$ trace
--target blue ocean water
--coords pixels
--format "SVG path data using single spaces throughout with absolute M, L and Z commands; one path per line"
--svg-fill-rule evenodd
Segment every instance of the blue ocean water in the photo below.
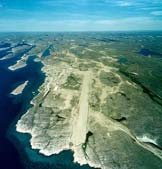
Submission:
M 7 131 L 10 125 L 15 118 L 20 112 L 22 108 L 22 105 L 29 104 L 29 101 L 33 98 L 32 91 L 36 91 L 38 88 L 43 82 L 45 76 L 41 71 L 41 69 L 43 65 L 39 62 L 34 62 L 34 60 L 35 56 L 32 56 L 28 59 L 26 67 L 19 69 L 15 71 L 10 71 L 7 67 L 15 63 L 22 55 L 28 51 L 29 50 L 24 50 L 26 51 L 21 52 L 11 59 L 0 61 L 0 160 L 0 168 L 6 169 L 10 168 L 17 169 L 21 169 L 23 168 L 20 162 L 19 155 L 17 151 L 13 145 L 7 138 Z M 30 91 L 27 93 L 30 93 L 24 97 L 22 93 L 22 97 L 18 96 L 20 101 L 16 103 L 14 102 L 15 98 L 11 98 L 9 95 L 13 88 L 13 85 L 20 82 L 27 81 L 25 80 L 29 80 L 29 82 L 27 87 L 24 92 Z
M 0 48 L 6 48 L 11 46 L 11 44 L 6 42 L 0 42 Z

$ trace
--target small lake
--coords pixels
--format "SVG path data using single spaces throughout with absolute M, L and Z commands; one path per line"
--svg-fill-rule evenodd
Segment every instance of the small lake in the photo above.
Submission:
M 138 53 L 144 56 L 149 57 L 149 56 L 153 57 L 162 58 L 162 54 L 158 53 L 159 52 L 152 51 L 148 49 L 142 48 L 144 49 L 141 49 Z
M 124 63 L 128 62 L 128 59 L 123 57 L 121 58 L 120 58 L 116 61 L 119 63 Z

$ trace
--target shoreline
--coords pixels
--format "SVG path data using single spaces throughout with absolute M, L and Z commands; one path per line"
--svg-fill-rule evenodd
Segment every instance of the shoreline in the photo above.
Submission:
M 28 85 L 29 81 L 28 80 L 26 81 L 22 84 L 15 88 L 10 94 L 15 96 L 21 94 L 27 85 Z
M 9 66 L 8 69 L 14 71 L 21 68 L 25 67 L 27 64 L 28 63 L 26 63 L 30 56 L 31 55 L 28 55 L 24 54 L 21 59 L 17 61 L 14 65 Z
M 24 114 L 28 113 L 29 109 L 35 106 L 36 106 L 35 100 L 41 92 L 41 88 L 43 87 L 43 89 L 46 83 L 47 72 L 48 71 L 44 69 L 44 61 L 40 61 L 43 65 L 42 69 L 41 67 L 41 72 L 45 74 L 45 79 L 43 83 L 37 88 L 37 94 L 31 99 L 27 109 L 25 107 L 25 112 L 21 111 L 20 112 L 15 118 L 9 128 L 7 134 L 7 136 L 9 139 L 14 145 L 19 152 L 20 150 L 20 155 L 24 156 L 23 158 L 27 159 L 28 162 L 32 164 L 34 163 L 35 165 L 35 162 L 38 166 L 40 163 L 45 165 L 50 164 L 53 168 L 53 166 L 57 168 L 56 166 L 58 165 L 62 165 L 62 167 L 69 167 L 73 169 L 95 169 L 87 164 L 81 164 L 70 159 L 74 158 L 74 153 L 72 149 L 63 150 L 57 154 L 46 155 L 31 147 L 32 145 L 31 143 L 32 133 L 28 132 L 18 131 L 17 128 L 17 124 L 18 122 Z M 64 161 L 60 162 L 59 163 L 61 157 L 61 159 L 67 158 L 67 160 L 64 164 Z M 32 154 L 37 157 L 36 158 L 30 157 L 31 153 Z M 30 150 L 30 152 L 29 152 L 24 149 L 29 148 Z M 13 140 L 14 138 L 18 139 L 14 141 Z M 23 144 L 22 142 L 23 139 Z M 19 145 L 20 143 L 20 147 Z
M 2 152 L 6 152 L 5 154 L 1 153 L 1 157 L 3 157 L 4 161 L 2 159 L 2 166 L 6 166 L 8 168 L 14 168 L 21 169 L 26 167 L 21 165 L 20 155 L 22 146 L 21 147 L 18 143 L 15 147 L 13 142 L 17 140 L 17 138 L 13 138 L 11 135 L 14 133 L 10 133 L 15 129 L 16 125 L 12 124 L 15 122 L 16 123 L 17 121 L 27 109 L 31 106 L 29 102 L 36 94 L 39 87 L 44 81 L 44 74 L 41 70 L 43 66 L 43 64 L 41 63 L 35 62 L 33 57 L 28 60 L 27 61 L 27 66 L 21 69 L 19 69 L 15 71 L 9 71 L 8 68 L 8 64 L 13 65 L 13 60 L 15 62 L 20 58 L 16 57 L 14 59 L 1 61 L 1 72 L 2 78 L 4 81 L 4 83 L 1 83 L 1 91 L 3 91 L 1 97 L 1 122 L 2 126 L 1 131 L 2 129 L 1 136 L 2 145 L 1 147 Z M 27 80 L 29 81 L 29 82 L 20 95 L 12 95 L 11 92 Z M 9 162 L 11 163 L 6 163 L 7 160 L 11 161 Z M 35 94 L 32 94 L 33 91 L 35 91 Z M 20 149 L 15 148 L 19 146 Z M 5 82 L 9 82 L 7 83 L 5 85 Z M 13 129 L 12 131 L 9 129 Z M 36 79 L 34 78 L 37 77 Z
M 93 60 L 85 58 L 79 58 L 73 51 L 63 50 L 61 52 L 41 60 L 41 62 L 44 66 L 42 69 L 46 76 L 44 81 L 38 88 L 38 93 L 30 102 L 32 105 L 19 119 L 16 124 L 16 129 L 17 133 L 26 133 L 31 135 L 29 142 L 31 150 L 36 151 L 38 154 L 49 157 L 53 155 L 58 154 L 66 150 L 73 150 L 73 162 L 76 162 L 82 165 L 86 164 L 90 166 L 102 168 L 110 165 L 115 166 L 118 159 L 121 159 L 118 165 L 122 165 L 124 160 L 127 166 L 129 163 L 139 161 L 136 165 L 138 167 L 142 160 L 136 156 L 142 156 L 158 163 L 162 157 L 156 147 L 151 147 L 155 145 L 151 138 L 155 138 L 150 135 L 139 140 L 143 133 L 150 133 L 145 129 L 141 135 L 128 123 L 127 125 L 127 117 L 122 110 L 126 109 L 127 105 L 131 104 L 133 107 L 137 107 L 137 103 L 133 101 L 134 96 L 141 100 L 141 102 L 146 101 L 154 106 L 156 106 L 141 89 L 139 85 L 135 86 L 131 84 L 134 82 L 121 74 L 116 64 L 117 60 L 114 59 L 114 56 L 108 56 L 105 54 L 104 56 L 100 56 L 100 60 Z M 125 145 L 136 152 L 134 156 L 128 149 L 125 149 Z M 138 122 L 136 119 L 135 124 L 138 130 Z M 136 112 L 135 110 L 130 108 L 129 112 Z M 111 155 L 115 155 L 115 159 L 111 159 Z M 111 160 L 111 164 L 107 163 L 109 159 Z M 84 48 L 82 54 L 86 54 Z M 123 152 L 126 156 L 121 156 Z M 89 76 L 88 72 L 92 72 Z M 119 105 L 115 104 L 119 101 Z M 122 114 L 118 114 L 121 110 Z

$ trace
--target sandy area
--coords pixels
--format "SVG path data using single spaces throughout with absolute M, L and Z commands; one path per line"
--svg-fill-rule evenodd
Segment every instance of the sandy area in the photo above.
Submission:
M 78 116 L 77 116 L 75 121 L 74 122 L 73 127 L 73 131 L 71 141 L 74 145 L 75 146 L 79 145 L 84 143 L 86 138 L 87 128 L 88 111 L 88 101 L 89 89 L 89 85 L 90 77 L 89 72 L 86 72 L 84 76 L 82 88 L 81 93 L 79 105 L 79 111 Z
M 25 81 L 24 83 L 20 85 L 11 92 L 12 95 L 18 95 L 22 93 L 24 89 L 27 85 L 29 81 Z
M 25 54 L 24 54 L 22 58 L 21 59 L 17 61 L 17 63 L 13 65 L 8 68 L 9 69 L 13 71 L 18 69 L 21 68 L 25 67 L 27 65 L 26 62 L 29 56 Z

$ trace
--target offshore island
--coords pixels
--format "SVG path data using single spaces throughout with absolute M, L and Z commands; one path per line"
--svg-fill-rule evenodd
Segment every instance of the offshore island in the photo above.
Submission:
M 25 81 L 25 82 L 14 89 L 11 93 L 13 95 L 17 95 L 21 94 L 26 86 L 27 86 L 28 82 L 29 81 Z
M 110 169 L 127 169 L 131 168 L 136 169 L 160 169 L 162 165 L 162 127 L 161 123 L 162 117 L 162 87 L 161 82 L 156 72 L 162 71 L 161 64 L 161 54 L 153 51 L 155 49 L 146 49 L 153 40 L 155 45 L 161 43 L 160 36 L 153 33 L 140 35 L 138 37 L 136 33 L 120 33 L 116 34 L 106 33 L 61 33 L 48 35 L 42 33 L 37 40 L 38 35 L 33 35 L 33 48 L 28 53 L 28 55 L 24 54 L 19 62 L 9 67 L 13 71 L 26 65 L 25 61 L 31 54 L 36 56 L 35 61 L 41 61 L 44 65 L 42 70 L 46 76 L 44 83 L 39 88 L 39 93 L 31 101 L 32 106 L 21 116 L 17 122 L 16 127 L 17 132 L 23 133 L 27 133 L 31 135 L 30 143 L 32 149 L 38 150 L 41 155 L 48 156 L 58 154 L 65 150 L 72 150 L 74 158 L 74 163 L 78 163 L 82 165 L 86 164 L 93 168 Z M 27 84 L 26 82 L 12 92 L 20 93 Z M 44 38 L 43 43 L 40 41 Z

